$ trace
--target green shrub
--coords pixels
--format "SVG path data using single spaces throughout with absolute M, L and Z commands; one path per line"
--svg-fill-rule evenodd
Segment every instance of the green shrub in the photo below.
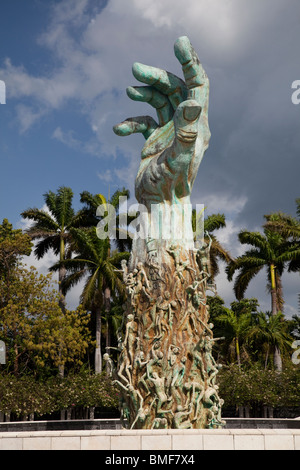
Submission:
M 300 406 L 300 368 L 286 368 L 283 372 L 279 373 L 273 370 L 266 370 L 254 364 L 251 368 L 243 368 L 239 369 L 237 365 L 231 365 L 219 371 L 218 378 L 220 390 L 220 395 L 224 400 L 224 407 L 229 406 L 269 406 L 273 407 L 296 406 Z
M 111 380 L 104 375 L 91 375 L 87 373 L 82 373 L 75 375 L 71 375 L 65 378 L 54 377 L 44 382 L 35 380 L 33 376 L 25 376 L 17 378 L 11 374 L 0 376 L 0 412 L 7 413 L 12 413 L 17 417 L 23 417 L 32 413 L 38 416 L 55 413 L 63 409 L 81 407 L 87 408 L 92 407 L 97 407 L 105 410 L 118 409 L 118 392 L 112 384 Z

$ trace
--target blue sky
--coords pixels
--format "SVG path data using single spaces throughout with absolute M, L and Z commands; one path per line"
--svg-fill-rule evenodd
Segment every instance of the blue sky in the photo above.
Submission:
M 155 113 L 144 104 L 129 101 L 125 91 L 127 86 L 137 84 L 131 73 L 132 62 L 137 61 L 164 68 L 182 77 L 181 69 L 173 52 L 173 43 L 181 34 L 189 36 L 210 78 L 211 87 L 209 119 L 212 136 L 209 148 L 201 165 L 193 192 L 193 203 L 205 203 L 207 213 L 225 212 L 228 227 L 219 232 L 219 238 L 235 256 L 244 251 L 237 241 L 239 229 L 259 230 L 263 222 L 263 215 L 279 210 L 295 215 L 295 199 L 300 197 L 299 181 L 300 167 L 300 107 L 291 103 L 292 81 L 300 79 L 299 45 L 300 41 L 300 6 L 297 0 L 185 0 L 183 9 L 181 0 L 55 0 L 2 0 L 0 19 L 0 80 L 5 80 L 7 92 L 6 105 L 0 105 L 0 148 L 1 162 L 0 219 L 7 218 L 16 226 L 26 227 L 19 214 L 28 207 L 43 207 L 43 194 L 49 190 L 55 191 L 62 185 L 71 187 L 74 192 L 74 207 L 79 208 L 79 195 L 82 190 L 106 194 L 124 186 L 130 189 L 134 199 L 134 180 L 144 139 L 139 135 L 123 138 L 117 137 L 112 130 L 113 125 L 131 116 Z M 299 288 L 299 275 L 283 278 L 287 315 L 296 313 Z M 263 309 L 270 308 L 269 296 L 265 291 L 265 279 L 264 274 L 253 282 L 246 295 L 258 297 Z M 227 302 L 234 300 L 232 289 L 221 272 L 218 288 Z M 40 269 L 45 270 L 53 260 L 50 254 L 40 265 L 30 258 Z M 72 298 L 76 304 L 76 292 Z
M 32 91 L 21 92 L 17 97 L 10 96 L 10 79 L 5 79 L 7 94 L 6 105 L 0 107 L 1 132 L 1 173 L 2 177 L 0 214 L 2 218 L 7 216 L 14 225 L 20 222 L 20 212 L 25 208 L 35 206 L 40 207 L 43 203 L 43 194 L 50 189 L 55 191 L 61 184 L 74 188 L 74 204 L 78 204 L 79 193 L 88 188 L 92 192 L 98 192 L 102 190 L 98 175 L 109 163 L 84 151 L 65 144 L 53 137 L 55 130 L 67 124 L 70 133 L 83 142 L 88 141 L 94 133 L 82 115 L 81 108 L 82 104 L 76 100 L 76 96 L 72 97 L 68 103 L 56 105 L 50 101 L 46 104 Z M 51 49 L 40 44 L 41 37 L 51 22 L 54 6 L 60 2 L 10 0 L 3 2 L 0 23 L 1 53 L 0 66 L 5 68 L 14 67 L 9 74 L 16 80 L 22 80 L 23 75 L 28 80 L 40 77 L 45 80 L 52 75 L 55 69 L 61 67 L 61 61 Z M 55 82 L 54 76 L 50 81 Z M 7 66 L 7 60 L 11 65 Z

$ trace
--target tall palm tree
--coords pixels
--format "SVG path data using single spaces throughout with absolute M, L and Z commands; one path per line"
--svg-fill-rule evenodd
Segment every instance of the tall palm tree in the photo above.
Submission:
M 96 227 L 89 228 L 74 228 L 70 230 L 73 238 L 73 248 L 77 255 L 73 258 L 64 261 L 64 266 L 67 272 L 62 286 L 66 292 L 84 278 L 85 282 L 81 296 L 81 301 L 83 305 L 95 314 L 96 326 L 95 372 L 99 374 L 102 370 L 101 341 L 101 330 L 102 326 L 101 315 L 103 308 L 107 313 L 110 309 L 111 297 L 111 292 L 117 292 L 119 296 L 125 294 L 125 287 L 120 276 L 119 268 L 122 259 L 128 259 L 129 253 L 121 253 L 117 252 L 111 253 L 109 239 L 103 240 L 97 238 Z M 56 263 L 51 269 L 53 271 L 60 269 L 60 263 Z
M 238 300 L 242 299 L 247 288 L 250 282 L 263 268 L 267 267 L 267 276 L 271 289 L 271 310 L 274 315 L 278 312 L 279 300 L 281 288 L 281 277 L 284 270 L 293 259 L 297 259 L 300 254 L 300 248 L 295 244 L 289 243 L 283 235 L 273 230 L 265 227 L 263 233 L 257 232 L 251 232 L 244 230 L 239 233 L 239 241 L 243 244 L 249 245 L 255 247 L 249 249 L 241 256 L 232 261 L 226 268 L 228 279 L 232 280 L 234 273 L 239 270 L 239 273 L 235 280 L 234 287 L 235 294 Z
M 86 222 L 91 226 L 97 226 L 97 231 L 100 226 L 104 232 L 111 230 L 113 236 L 109 236 L 105 239 L 108 244 L 108 256 L 110 256 L 110 252 L 115 246 L 120 253 L 124 253 L 131 250 L 132 242 L 132 236 L 129 235 L 128 225 L 136 218 L 125 212 L 121 202 L 130 198 L 130 191 L 124 187 L 114 192 L 112 196 L 107 199 L 101 194 L 94 195 L 87 191 L 82 192 L 80 200 L 83 205 L 82 213 Z M 106 347 L 110 346 L 111 329 L 114 320 L 111 308 L 112 293 L 108 284 L 104 291 L 105 307 L 106 337 L 107 342 Z
M 82 214 L 78 212 L 76 213 L 72 207 L 73 193 L 70 188 L 62 186 L 58 190 L 56 194 L 50 190 L 44 194 L 44 199 L 48 210 L 43 210 L 35 208 L 31 208 L 24 211 L 21 214 L 24 219 L 28 219 L 34 222 L 26 231 L 32 240 L 39 240 L 35 246 L 34 253 L 37 259 L 41 259 L 51 248 L 59 257 L 60 265 L 58 273 L 60 300 L 61 309 L 65 310 L 65 301 L 63 288 L 63 284 L 66 274 L 66 270 L 64 262 L 69 255 L 68 250 L 70 249 L 71 235 L 71 228 L 81 226 Z
M 276 315 L 279 310 L 279 306 L 282 298 L 281 293 L 281 276 L 288 263 L 298 254 L 300 254 L 300 250 L 296 247 L 287 243 L 285 238 L 278 232 L 265 228 L 263 233 L 257 232 L 241 231 L 238 236 L 241 243 L 254 247 L 249 249 L 245 253 L 234 260 L 226 268 L 228 279 L 231 281 L 235 272 L 239 271 L 234 283 L 234 290 L 237 300 L 242 299 L 247 288 L 250 282 L 263 268 L 267 268 L 267 278 L 270 285 L 271 297 L 271 307 L 272 315 Z M 275 365 L 279 371 L 281 368 L 281 359 L 279 350 L 276 348 L 274 359 Z
M 210 260 L 212 279 L 219 273 L 219 267 L 218 265 L 220 260 L 225 261 L 226 265 L 232 261 L 232 258 L 228 250 L 227 250 L 222 246 L 213 233 L 216 230 L 226 227 L 225 216 L 224 214 L 213 214 L 204 218 L 203 230 L 204 228 L 204 234 L 209 234 L 211 239 Z M 193 209 L 192 214 L 192 224 L 193 232 L 196 233 L 197 219 L 202 214 L 197 214 L 195 209 Z M 208 235 L 204 235 L 204 242 L 209 243 Z

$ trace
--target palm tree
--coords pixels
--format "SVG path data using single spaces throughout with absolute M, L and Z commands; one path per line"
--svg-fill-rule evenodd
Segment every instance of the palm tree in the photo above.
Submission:
M 267 278 L 270 285 L 271 297 L 271 307 L 272 315 L 276 315 L 279 310 L 279 306 L 282 301 L 281 288 L 281 277 L 287 263 L 300 254 L 300 249 L 287 243 L 285 238 L 280 233 L 270 229 L 264 228 L 264 233 L 257 232 L 241 231 L 238 236 L 241 243 L 255 247 L 249 249 L 241 256 L 231 262 L 226 268 L 228 279 L 231 281 L 235 272 L 239 271 L 234 283 L 234 290 L 237 300 L 242 299 L 247 288 L 250 282 L 263 268 L 267 267 Z M 281 359 L 279 350 L 276 348 L 274 359 L 276 368 L 281 371 Z
M 267 368 L 268 360 L 271 353 L 275 354 L 275 350 L 284 351 L 291 347 L 291 338 L 287 331 L 288 327 L 288 323 L 284 321 L 283 313 L 279 312 L 275 315 L 272 315 L 271 312 L 253 314 L 253 323 L 248 333 L 248 340 L 250 341 L 254 340 L 257 344 L 257 350 L 265 350 L 265 369 Z
M 63 282 L 63 287 L 66 292 L 84 278 L 85 282 L 81 296 L 82 305 L 95 313 L 96 325 L 95 373 L 101 373 L 102 369 L 101 342 L 101 331 L 102 325 L 101 316 L 103 308 L 107 315 L 110 310 L 111 296 L 111 292 L 118 293 L 119 297 L 125 294 L 125 286 L 121 279 L 119 270 L 121 260 L 130 257 L 128 252 L 123 253 L 115 252 L 111 253 L 109 239 L 102 240 L 97 237 L 96 228 L 93 227 L 89 228 L 74 228 L 70 230 L 73 238 L 73 248 L 77 253 L 76 257 L 64 261 L 64 266 L 68 273 Z M 53 271 L 60 269 L 60 263 L 56 263 L 51 269 Z
M 112 338 L 114 337 L 116 338 L 121 327 L 123 319 L 123 310 L 124 298 L 119 296 L 118 292 L 117 295 L 112 295 L 112 302 L 110 302 L 109 308 L 110 308 L 107 312 L 103 312 L 103 316 L 102 317 L 105 323 L 105 327 L 104 331 L 105 337 L 105 348 L 110 355 L 114 348 L 111 347 L 112 343 Z M 108 363 L 107 368 L 108 370 Z
M 265 215 L 266 222 L 264 226 L 265 227 L 270 230 L 280 233 L 283 238 L 288 242 L 291 247 L 294 247 L 294 255 L 290 262 L 289 261 L 288 270 L 290 272 L 295 272 L 300 271 L 300 260 L 299 251 L 296 250 L 297 246 L 300 251 L 300 199 L 296 199 L 296 204 L 297 206 L 296 211 L 298 219 L 286 214 L 281 212 L 277 212 L 269 215 Z
M 238 300 L 242 299 L 247 288 L 251 280 L 265 267 L 267 268 L 268 281 L 271 287 L 271 298 L 272 314 L 274 315 L 278 312 L 280 301 L 281 281 L 280 281 L 282 274 L 288 263 L 300 256 L 300 250 L 297 245 L 289 243 L 280 233 L 265 227 L 263 233 L 257 232 L 241 231 L 238 236 L 240 242 L 254 247 L 248 250 L 241 256 L 231 262 L 226 269 L 229 281 L 233 279 L 234 272 L 239 271 L 234 284 L 235 295 Z
M 63 284 L 66 274 L 66 270 L 64 262 L 69 255 L 68 250 L 70 248 L 71 236 L 71 228 L 81 226 L 82 216 L 81 212 L 76 213 L 72 207 L 73 193 L 70 188 L 61 186 L 56 193 L 50 191 L 44 194 L 44 199 L 47 206 L 48 210 L 43 210 L 35 208 L 31 208 L 26 210 L 21 214 L 24 219 L 28 219 L 34 222 L 26 231 L 32 240 L 39 240 L 36 245 L 34 252 L 37 259 L 41 259 L 51 248 L 58 257 L 59 255 L 60 265 L 58 275 L 59 283 L 60 305 L 63 310 L 65 309 L 65 301 L 63 288 Z
M 226 227 L 225 216 L 224 214 L 212 214 L 204 219 L 204 233 L 209 235 L 211 237 L 210 262 L 211 271 L 212 279 L 219 273 L 219 267 L 218 265 L 220 260 L 224 261 L 228 264 L 233 260 L 229 252 L 222 246 L 213 233 L 216 230 Z M 197 218 L 202 214 L 197 214 L 195 209 L 193 209 L 192 214 L 192 224 L 193 232 L 196 233 Z M 206 243 L 210 243 L 207 235 L 203 238 Z
M 132 242 L 132 238 L 128 231 L 128 224 L 136 218 L 126 213 L 121 213 L 121 209 L 122 201 L 130 199 L 130 194 L 129 190 L 123 187 L 122 190 L 118 189 L 112 196 L 107 199 L 101 194 L 92 194 L 87 191 L 82 192 L 80 201 L 84 204 L 82 211 L 83 216 L 87 224 L 91 226 L 97 226 L 97 230 L 101 228 L 104 233 L 111 231 L 113 236 L 109 236 L 105 239 L 108 243 L 108 256 L 114 245 L 121 254 L 131 250 Z M 107 284 L 104 295 L 105 301 L 105 314 L 107 347 L 110 347 L 111 327 L 113 327 L 114 318 L 111 308 L 112 292 Z M 125 256 L 129 257 L 129 253 Z
M 125 198 L 129 200 L 130 194 L 128 189 L 123 188 L 120 190 L 118 189 L 112 196 L 107 199 L 101 194 L 94 195 L 86 191 L 82 192 L 80 200 L 84 205 L 82 212 L 88 226 L 95 226 L 107 221 L 107 219 L 110 219 L 111 225 L 116 235 L 114 239 L 117 249 L 121 252 L 130 251 L 132 244 L 132 239 L 127 229 L 127 225 L 135 218 L 125 214 L 120 214 L 120 201 Z M 103 207 L 104 211 L 100 214 L 98 210 L 99 206 Z M 109 207 L 112 207 L 112 213 L 109 212 Z
M 251 326 L 252 318 L 250 311 L 243 311 L 239 312 L 232 310 L 234 309 L 223 308 L 223 313 L 216 317 L 216 321 L 222 326 L 222 335 L 224 335 L 229 351 L 234 351 L 236 356 L 237 362 L 239 369 L 241 368 L 241 344 L 246 340 L 248 332 Z

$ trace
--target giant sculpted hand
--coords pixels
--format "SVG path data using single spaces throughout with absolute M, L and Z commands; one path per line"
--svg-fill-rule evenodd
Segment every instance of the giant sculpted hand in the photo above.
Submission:
M 138 132 L 144 135 L 146 142 L 142 150 L 140 167 L 136 179 L 135 189 L 138 202 L 150 209 L 151 204 L 179 205 L 188 203 L 192 187 L 201 161 L 210 139 L 210 133 L 208 123 L 208 110 L 209 82 L 206 74 L 188 38 L 184 36 L 177 40 L 174 47 L 175 54 L 182 66 L 185 81 L 170 73 L 160 69 L 138 63 L 133 64 L 133 74 L 135 78 L 148 86 L 130 87 L 126 90 L 128 95 L 132 100 L 147 102 L 156 109 L 158 118 L 158 125 L 151 116 L 141 116 L 128 119 L 114 127 L 114 132 L 122 137 Z

